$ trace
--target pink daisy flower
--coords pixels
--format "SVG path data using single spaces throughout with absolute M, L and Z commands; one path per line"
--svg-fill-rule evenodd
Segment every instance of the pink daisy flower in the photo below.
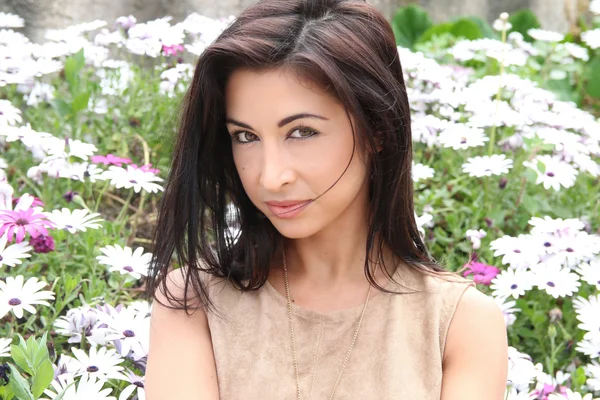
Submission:
M 492 280 L 499 274 L 500 270 L 496 267 L 474 261 L 472 261 L 464 266 L 468 268 L 464 271 L 463 276 L 473 275 L 473 281 L 479 284 L 482 284 L 488 286 L 490 285 Z
M 45 205 L 44 204 L 41 199 L 38 198 L 34 196 L 30 196 L 34 199 L 33 200 L 30 206 L 31 207 L 42 207 Z M 12 201 L 13 208 L 15 208 L 19 202 L 22 198 L 22 195 L 21 197 L 13 198 Z
M 129 164 L 133 161 L 131 159 L 119 157 L 112 154 L 107 154 L 106 156 L 98 155 L 90 157 L 92 162 L 97 164 L 112 165 L 121 166 L 124 164 Z
M 31 208 L 30 209 L 13 211 L 9 210 L 0 210 L 0 236 L 7 234 L 7 238 L 10 242 L 13 236 L 16 236 L 16 243 L 21 243 L 24 239 L 27 233 L 29 233 L 33 239 L 41 234 L 48 235 L 48 232 L 45 226 L 51 227 L 55 226 L 52 222 L 46 219 L 45 215 L 41 214 L 34 214 L 35 210 Z
M 182 45 L 176 44 L 177 45 L 172 45 L 168 46 L 164 45 L 162 49 L 164 54 L 167 56 L 175 56 L 179 53 L 184 53 L 185 49 Z

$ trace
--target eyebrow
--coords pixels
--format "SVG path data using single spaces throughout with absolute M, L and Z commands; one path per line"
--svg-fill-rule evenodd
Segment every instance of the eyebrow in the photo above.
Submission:
M 328 118 L 319 115 L 308 113 L 298 113 L 300 114 L 295 114 L 287 117 L 278 122 L 278 127 L 280 128 L 298 119 L 305 118 L 311 118 L 315 119 L 328 120 Z M 227 118 L 225 123 L 231 123 L 247 129 L 254 130 L 251 126 L 245 123 L 235 120 L 231 118 Z

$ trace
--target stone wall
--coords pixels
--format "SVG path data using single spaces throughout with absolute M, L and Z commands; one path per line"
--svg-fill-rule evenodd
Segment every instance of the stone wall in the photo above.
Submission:
M 224 17 L 236 14 L 256 0 L 0 0 L 0 11 L 17 13 L 26 19 L 25 34 L 35 41 L 42 41 L 45 28 L 63 28 L 71 24 L 100 19 L 112 22 L 119 16 L 133 14 L 140 22 L 169 15 L 174 16 L 174 22 L 181 20 L 184 16 L 194 11 L 212 17 Z M 589 1 L 587 0 L 367 0 L 375 5 L 389 18 L 398 7 L 414 1 L 427 9 L 435 21 L 443 21 L 453 17 L 467 14 L 481 16 L 492 22 L 503 11 L 511 12 L 525 8 L 531 8 L 539 17 L 544 28 L 553 30 L 564 31 L 568 29 L 566 6 Z

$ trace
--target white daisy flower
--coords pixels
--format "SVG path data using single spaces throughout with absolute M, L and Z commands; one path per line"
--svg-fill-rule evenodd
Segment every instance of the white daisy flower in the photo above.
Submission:
M 579 276 L 568 269 L 556 264 L 549 264 L 535 269 L 533 279 L 536 286 L 541 290 L 545 290 L 547 293 L 555 298 L 568 296 L 572 296 L 578 289 L 581 284 L 579 281 Z
M 587 299 L 580 296 L 573 300 L 573 305 L 576 311 L 577 319 L 581 322 L 577 327 L 592 334 L 592 336 L 586 334 L 585 338 L 589 338 L 594 335 L 600 335 L 600 294 L 595 296 L 591 296 Z
M 584 47 L 574 43 L 566 42 L 568 43 L 563 43 L 562 45 L 572 57 L 580 59 L 586 62 L 589 61 L 589 54 L 588 49 Z
M 0 99 L 0 127 L 19 124 L 22 122 L 21 112 L 18 108 L 14 107 L 10 101 L 6 100 Z
M 582 41 L 586 43 L 589 47 L 593 49 L 597 49 L 600 48 L 600 28 L 595 29 L 587 31 L 582 33 L 581 36 Z
M 0 280 L 0 319 L 6 315 L 10 310 L 18 318 L 22 318 L 24 310 L 35 315 L 36 310 L 32 305 L 37 304 L 49 306 L 50 305 L 46 300 L 53 300 L 55 295 L 52 291 L 39 291 L 48 284 L 42 281 L 38 281 L 37 277 L 31 277 L 24 284 L 24 278 L 21 274 L 15 277 L 6 277 L 5 281 Z
M 5 159 L 4 160 L 1 156 L 0 158 L 0 169 L 4 169 L 8 168 L 8 164 Z
M 0 338 L 0 358 L 7 357 L 11 357 L 10 351 L 10 347 L 12 343 L 12 339 L 8 338 Z
M 492 297 L 493 299 L 501 309 L 504 315 L 505 323 L 506 327 L 510 326 L 515 322 L 516 318 L 515 313 L 522 311 L 518 308 L 514 307 L 516 304 L 516 300 L 507 300 L 507 298 L 501 297 Z
M 102 175 L 104 171 L 95 164 L 91 164 L 87 162 L 80 162 L 71 163 L 66 160 L 60 166 L 54 165 L 57 169 L 56 177 L 65 178 L 83 182 L 88 181 L 93 183 L 99 180 L 103 180 Z M 38 167 L 43 171 L 40 172 L 46 172 L 51 177 L 48 170 L 52 168 L 47 165 L 47 160 Z
M 20 28 L 24 27 L 24 19 L 17 15 L 9 13 L 0 12 L 0 28 Z
M 56 225 L 54 229 L 63 229 L 68 231 L 73 234 L 77 231 L 81 231 L 85 232 L 87 228 L 93 229 L 97 229 L 102 226 L 99 222 L 105 221 L 99 217 L 100 213 L 91 213 L 86 209 L 77 209 L 72 211 L 67 208 L 62 208 L 62 210 L 54 210 L 51 212 L 44 212 L 48 220 L 52 221 Z
M 503 399 L 508 400 L 533 400 L 537 399 L 538 395 L 534 392 L 530 392 L 529 390 L 523 391 L 520 392 L 513 388 L 508 389 L 507 387 L 504 397 L 503 398 Z
M 501 175 L 507 173 L 513 165 L 513 161 L 510 159 L 506 159 L 505 154 L 497 154 L 490 156 L 478 156 L 468 159 L 466 163 L 462 164 L 463 171 L 473 177 L 479 177 L 495 175 Z
M 423 235 L 425 235 L 424 227 L 429 227 L 429 228 L 433 227 L 434 223 L 433 222 L 433 215 L 429 213 L 425 212 L 421 216 L 417 216 L 415 212 L 415 218 L 416 222 L 419 232 Z
M 547 189 L 553 188 L 555 191 L 559 191 L 561 187 L 569 188 L 574 185 L 578 171 L 568 163 L 564 162 L 555 156 L 546 155 L 536 156 L 533 161 L 526 161 L 522 164 L 532 169 L 536 172 L 538 176 L 535 184 L 543 184 L 544 188 Z M 542 164 L 541 171 L 538 164 Z
M 98 150 L 95 145 L 83 142 L 79 140 L 75 140 L 67 138 L 47 137 L 44 141 L 43 146 L 48 155 L 48 156 L 62 158 L 67 160 L 71 157 L 76 157 L 86 161 L 91 156 L 95 154 Z
M 480 229 L 478 230 L 467 230 L 465 235 L 472 243 L 473 249 L 479 249 L 481 245 L 481 239 L 488 235 L 487 234 L 484 230 Z
M 600 248 L 598 246 L 598 236 L 586 234 L 588 232 L 580 232 L 579 234 L 571 236 L 563 237 L 558 241 L 559 247 L 559 251 L 555 253 L 556 258 L 565 266 L 576 265 L 583 261 L 588 259 L 599 252 Z
M 21 126 L 4 126 L 0 131 L 0 136 L 5 136 L 5 140 L 8 142 L 21 141 L 26 147 L 30 148 L 36 146 L 40 146 L 43 141 L 50 137 L 54 137 L 50 134 L 45 132 L 40 132 L 33 130 L 29 124 Z M 0 108 L 0 114 L 2 111 Z M 1 127 L 1 121 L 0 124 Z
M 100 264 L 106 265 L 110 266 L 109 271 L 112 272 L 117 271 L 122 274 L 128 274 L 132 276 L 136 279 L 140 279 L 142 275 L 147 277 L 149 264 L 152 257 L 152 253 L 145 253 L 143 248 L 139 247 L 132 251 L 132 248 L 127 246 L 123 247 L 116 245 L 112 246 L 110 245 L 99 249 L 105 255 L 97 256 L 96 258 Z
M 529 29 L 527 32 L 530 36 L 536 40 L 548 42 L 559 42 L 565 39 L 565 35 L 557 32 L 549 31 L 541 29 Z
M 430 167 L 420 163 L 416 164 L 413 163 L 412 170 L 412 178 L 414 182 L 418 182 L 419 180 L 423 180 L 432 178 L 434 175 L 435 171 L 434 169 Z
M 127 308 L 119 313 L 113 315 L 101 314 L 100 317 L 102 321 L 108 325 L 108 330 L 105 339 L 108 341 L 119 341 L 114 344 L 121 356 L 126 357 L 132 352 L 137 355 L 144 355 L 145 351 L 145 347 L 144 342 L 146 337 L 145 332 L 149 332 L 150 326 L 150 317 L 145 313 L 141 313 L 135 309 L 131 308 Z
M 77 377 L 81 375 L 91 377 L 97 378 L 102 381 L 110 379 L 123 379 L 124 377 L 121 372 L 125 368 L 119 365 L 125 360 L 113 349 L 109 349 L 103 346 L 91 345 L 88 355 L 82 350 L 74 347 L 70 348 L 74 356 L 78 363 L 78 370 L 75 374 Z
M 447 148 L 451 147 L 456 150 L 482 146 L 489 140 L 481 128 L 476 128 L 461 124 L 455 124 L 448 127 L 439 133 L 438 139 L 440 144 Z
M 576 351 L 584 354 L 592 358 L 600 358 L 600 335 L 596 334 L 595 336 L 589 338 L 585 338 L 577 343 Z
M 515 348 L 509 345 L 508 350 L 508 373 L 507 382 L 511 387 L 521 391 L 528 391 L 530 384 L 533 384 L 538 374 L 538 371 L 532 361 L 532 357 L 525 353 L 520 352 Z
M 557 394 L 553 393 L 548 395 L 548 400 L 594 400 L 593 398 L 593 394 L 590 393 L 583 396 L 579 393 L 574 392 L 567 388 L 565 388 L 566 392 L 566 394 Z
M 593 390 L 598 391 L 600 390 L 600 364 L 594 361 L 583 368 L 586 372 L 586 375 L 589 377 L 585 383 Z
M 119 400 L 123 400 L 128 399 L 135 391 L 138 399 L 143 400 L 146 398 L 145 387 L 145 376 L 138 376 L 130 370 L 128 368 L 124 374 L 130 384 L 123 389 L 120 395 Z
M 543 234 L 545 233 L 555 235 L 559 237 L 574 235 L 576 233 L 583 230 L 585 228 L 585 224 L 581 220 L 574 218 L 564 219 L 558 218 L 554 219 L 548 216 L 544 216 L 543 218 L 533 217 L 527 222 L 532 226 L 531 233 L 534 234 Z
M 112 392 L 112 388 L 103 389 L 103 388 L 105 382 L 92 377 L 83 376 L 74 384 L 74 377 L 67 374 L 59 375 L 59 379 L 52 380 L 52 389 L 47 389 L 42 392 L 50 398 L 44 398 L 41 400 L 51 400 L 55 398 L 68 387 L 62 399 L 63 400 L 79 400 L 83 399 L 90 400 L 118 400 L 113 396 L 108 396 Z
M 114 166 L 110 166 L 109 169 L 102 174 L 103 179 L 111 180 L 109 182 L 117 188 L 133 188 L 136 193 L 139 193 L 142 189 L 150 193 L 154 193 L 159 191 L 163 191 L 163 187 L 154 182 L 161 182 L 163 179 L 150 172 L 128 165 L 125 169 L 121 167 Z
M 0 267 L 6 265 L 12 267 L 18 264 L 22 263 L 21 259 L 27 258 L 31 257 L 30 251 L 33 250 L 33 247 L 29 246 L 29 242 L 25 241 L 18 243 L 12 244 L 7 247 L 7 234 L 0 237 Z
M 54 328 L 57 333 L 69 337 L 68 343 L 80 343 L 83 335 L 85 334 L 87 342 L 94 344 L 102 345 L 106 345 L 105 335 L 108 328 L 100 328 L 99 316 L 100 312 L 96 309 L 88 306 L 82 306 L 68 310 L 65 316 L 60 316 L 54 323 Z
M 503 264 L 507 264 L 515 268 L 524 267 L 537 264 L 539 261 L 539 255 L 541 251 L 536 247 L 533 244 L 531 237 L 532 236 L 520 234 L 517 238 L 506 235 L 491 242 L 490 247 L 494 252 L 494 256 L 503 256 L 502 261 Z
M 532 289 L 533 285 L 533 274 L 529 271 L 521 269 L 515 270 L 510 268 L 504 271 L 503 271 L 492 280 L 490 287 L 493 291 L 492 295 L 498 297 L 508 297 L 512 296 L 517 300 L 520 296 L 524 296 L 526 292 Z
M 580 274 L 582 279 L 584 281 L 600 290 L 600 258 L 596 258 L 588 263 L 581 263 L 575 271 Z
M 142 313 L 148 315 L 151 313 L 152 307 L 151 303 L 145 300 L 139 300 L 131 302 L 127 308 L 131 308 L 135 310 L 140 313 Z

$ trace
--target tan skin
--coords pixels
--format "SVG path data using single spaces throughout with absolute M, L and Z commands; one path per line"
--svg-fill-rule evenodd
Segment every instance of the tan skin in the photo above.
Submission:
M 284 219 L 272 214 L 265 201 L 304 200 L 313 199 L 329 188 L 340 176 L 348 164 L 353 146 L 351 122 L 342 104 L 326 92 L 284 69 L 255 71 L 240 69 L 232 74 L 226 87 L 227 128 L 232 138 L 232 148 L 235 164 L 246 193 L 257 208 L 263 212 L 285 239 L 285 250 L 292 296 L 298 306 L 322 312 L 350 308 L 364 303 L 369 283 L 364 276 L 365 244 L 367 239 L 368 187 L 367 151 L 361 151 L 357 145 L 350 167 L 335 186 L 294 218 Z M 508 366 L 507 340 L 503 314 L 494 301 L 473 288 L 468 288 L 460 301 L 448 332 L 443 364 L 442 400 L 503 400 Z M 168 310 L 155 302 L 151 322 L 150 347 L 146 378 L 147 400 L 168 398 L 187 399 L 219 399 L 214 358 L 206 316 L 201 309 L 190 318 L 180 311 Z M 273 259 L 269 282 L 284 296 L 281 247 Z M 170 287 L 176 295 L 183 287 L 181 273 L 171 273 Z M 389 269 L 399 264 L 384 245 L 384 258 Z M 384 285 L 387 278 L 379 267 L 376 277 L 379 284 Z M 167 302 L 162 293 L 157 291 L 158 300 Z M 311 113 L 311 117 L 287 118 Z

